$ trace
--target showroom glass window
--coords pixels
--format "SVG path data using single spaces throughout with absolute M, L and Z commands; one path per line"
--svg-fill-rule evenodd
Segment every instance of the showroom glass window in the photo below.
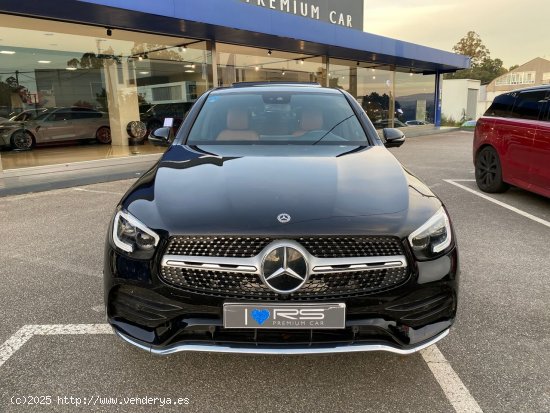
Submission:
M 49 143 L 55 143 L 56 149 L 37 146 L 30 151 L 2 150 L 2 165 L 5 170 L 14 168 L 138 154 L 155 153 L 163 150 L 146 143 L 133 150 L 126 130 L 129 121 L 144 120 L 149 130 L 162 125 L 166 118 L 173 118 L 176 125 L 181 122 L 189 108 L 198 97 L 212 86 L 211 53 L 208 42 L 185 38 L 156 35 L 113 29 L 109 37 L 105 28 L 5 15 L 0 15 L 0 118 L 10 118 L 27 111 L 57 108 L 84 108 L 103 113 L 110 129 L 111 144 L 100 145 L 95 138 L 96 129 L 90 127 L 89 119 L 74 119 L 72 132 L 57 136 L 54 131 L 48 137 Z M 77 133 L 85 123 L 90 133 Z M 39 120 L 24 116 L 26 123 Z M 39 126 L 30 123 L 29 131 Z
M 344 89 L 354 96 L 361 105 L 377 129 L 395 126 L 395 92 L 394 88 L 395 80 L 395 74 L 389 66 L 383 66 L 370 62 L 358 62 L 334 59 L 330 59 L 329 74 L 329 83 L 331 87 L 336 87 Z
M 216 43 L 216 50 L 218 62 L 218 80 L 219 86 L 229 86 L 237 82 L 281 81 L 286 82 L 317 82 L 324 86 L 326 80 L 325 57 L 315 56 L 241 46 L 232 45 L 221 43 Z
M 412 73 L 408 71 L 403 72 L 397 71 L 395 74 L 395 97 L 396 119 L 404 123 L 413 121 L 423 121 L 429 124 L 433 124 L 435 116 L 435 107 L 434 103 L 435 89 L 435 75 L 427 75 Z

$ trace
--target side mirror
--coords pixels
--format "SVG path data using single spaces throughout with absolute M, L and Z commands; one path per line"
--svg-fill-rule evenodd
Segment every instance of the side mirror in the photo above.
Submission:
M 383 131 L 384 140 L 385 140 L 384 144 L 386 148 L 396 147 L 400 147 L 405 141 L 405 134 L 401 130 L 393 128 L 384 128 Z
M 163 127 L 152 131 L 148 138 L 149 142 L 156 146 L 170 146 L 171 142 L 171 127 Z

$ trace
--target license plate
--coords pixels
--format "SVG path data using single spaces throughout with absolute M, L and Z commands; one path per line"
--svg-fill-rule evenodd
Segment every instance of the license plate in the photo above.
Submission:
M 341 329 L 345 328 L 345 319 L 346 307 L 344 303 L 322 304 L 239 304 L 225 303 L 223 309 L 223 319 L 225 328 L 254 329 Z

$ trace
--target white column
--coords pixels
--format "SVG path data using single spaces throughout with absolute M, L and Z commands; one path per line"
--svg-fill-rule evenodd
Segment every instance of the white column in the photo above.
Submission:
M 128 146 L 128 136 L 126 128 L 129 122 L 139 120 L 139 107 L 136 78 L 133 64 L 124 59 L 117 63 L 114 59 L 105 60 L 104 66 L 105 84 L 106 88 L 112 141 L 111 145 L 122 147 Z

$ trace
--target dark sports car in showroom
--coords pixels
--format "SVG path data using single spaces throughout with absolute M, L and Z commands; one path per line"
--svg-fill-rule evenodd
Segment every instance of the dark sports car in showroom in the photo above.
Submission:
M 405 169 L 385 147 L 398 147 L 406 140 L 401 130 L 384 129 L 380 138 L 361 106 L 347 92 L 311 84 L 239 84 L 206 92 L 196 103 L 173 139 L 169 128 L 156 129 L 148 139 L 155 144 L 170 146 L 158 162 L 131 187 L 117 206 L 109 228 L 105 251 L 104 276 L 107 317 L 116 334 L 131 344 L 155 354 L 168 354 L 180 351 L 201 351 L 276 354 L 303 354 L 383 350 L 407 355 L 433 344 L 447 335 L 456 315 L 459 266 L 455 234 L 443 203 L 418 179 Z

